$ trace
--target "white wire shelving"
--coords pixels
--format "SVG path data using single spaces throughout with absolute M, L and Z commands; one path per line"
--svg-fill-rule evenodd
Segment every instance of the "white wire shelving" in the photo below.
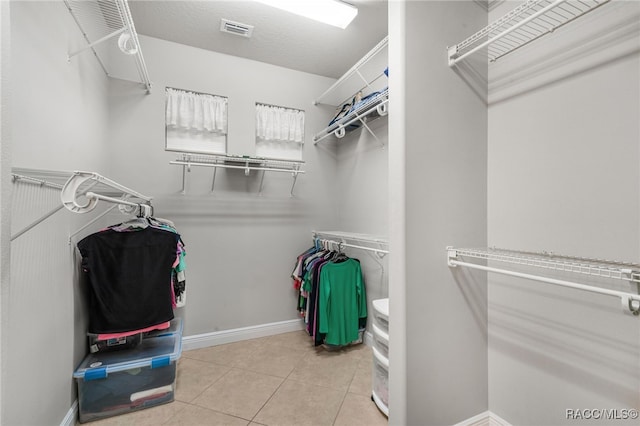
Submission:
M 130 56 L 135 63 L 141 83 L 145 86 L 147 93 L 150 93 L 152 85 L 141 49 L 138 37 L 128 4 L 126 0 L 63 0 L 87 43 L 85 47 L 69 53 L 68 60 L 90 48 L 106 75 L 111 76 L 101 56 L 106 55 L 106 51 L 100 49 L 106 47 L 105 41 L 117 39 L 118 48 L 126 55 Z
M 97 173 L 91 172 L 76 171 L 72 172 L 43 170 L 20 168 L 12 168 L 12 179 L 15 184 L 23 183 L 60 190 L 61 203 L 57 206 L 11 236 L 11 241 L 16 239 L 64 208 L 75 213 L 86 213 L 95 209 L 100 200 L 113 205 L 74 233 L 73 236 L 95 222 L 116 207 L 123 213 L 147 217 L 152 215 L 151 198 L 116 182 Z
M 318 144 L 322 140 L 332 135 L 340 139 L 348 132 L 359 128 L 354 123 L 359 122 L 375 139 L 379 141 L 376 135 L 367 124 L 367 120 L 378 118 L 388 114 L 388 92 L 386 80 L 388 74 L 387 59 L 388 35 L 357 62 L 343 75 L 313 102 L 315 106 L 320 104 L 341 107 L 352 102 L 358 94 L 368 95 L 377 92 L 377 95 L 359 105 L 338 121 L 329 125 L 314 136 L 314 144 Z
M 494 267 L 465 261 L 469 259 L 497 262 L 556 271 L 579 275 L 626 281 L 634 285 L 636 289 L 640 289 L 640 264 L 599 259 L 559 255 L 548 252 L 530 252 L 491 248 L 484 249 L 447 247 L 447 262 L 450 267 L 465 267 L 543 282 L 547 283 L 620 298 L 623 309 L 634 315 L 640 315 L 640 294 L 620 291 L 601 287 L 591 284 L 584 284 L 571 281 Z
M 347 132 L 354 130 L 358 127 L 353 124 L 359 121 L 370 133 L 373 137 L 377 139 L 377 135 L 367 126 L 367 120 L 384 116 L 388 114 L 388 89 L 385 89 L 376 96 L 365 102 L 337 122 L 333 123 L 323 130 L 318 133 L 314 136 L 314 145 L 333 134 L 339 139 L 345 136 Z
M 546 35 L 607 3 L 612 0 L 528 0 L 502 17 L 458 44 L 447 48 L 449 66 L 453 66 L 474 53 L 486 48 L 488 56 L 490 62 L 494 62 L 508 54 Z
M 252 171 L 262 171 L 260 183 L 259 194 L 262 194 L 265 172 L 287 172 L 292 174 L 293 181 L 289 195 L 293 196 L 294 188 L 299 174 L 306 173 L 301 168 L 306 162 L 299 160 L 272 159 L 244 156 L 218 155 L 190 154 L 184 153 L 177 159 L 169 162 L 173 165 L 179 165 L 183 167 L 182 184 L 182 194 L 186 193 L 186 189 L 187 173 L 191 171 L 191 167 L 209 167 L 214 168 L 211 189 L 212 192 L 215 186 L 216 172 L 218 168 L 236 169 L 244 170 L 245 176 L 249 176 Z
M 389 253 L 387 239 L 382 237 L 365 234 L 343 232 L 339 231 L 312 231 L 312 237 L 328 247 L 333 248 L 339 251 L 344 248 L 353 248 L 373 252 L 382 258 Z

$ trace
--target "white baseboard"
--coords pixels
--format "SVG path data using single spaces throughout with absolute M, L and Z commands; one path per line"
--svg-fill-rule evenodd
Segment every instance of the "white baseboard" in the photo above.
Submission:
M 363 337 L 364 342 L 363 343 L 367 346 L 372 347 L 373 345 L 373 336 L 371 332 L 366 331 L 364 334 L 364 339 Z
M 183 350 L 191 350 L 251 339 L 289 332 L 304 330 L 304 322 L 300 319 L 289 320 L 240 328 L 207 333 L 183 337 L 182 342 L 182 346 Z
M 487 412 L 482 413 L 458 423 L 454 426 L 512 426 L 508 422 L 490 411 L 485 411 Z
M 78 415 L 78 400 L 76 399 L 73 403 L 71 407 L 69 409 L 66 415 L 60 424 L 60 426 L 73 426 L 76 424 L 76 420 Z

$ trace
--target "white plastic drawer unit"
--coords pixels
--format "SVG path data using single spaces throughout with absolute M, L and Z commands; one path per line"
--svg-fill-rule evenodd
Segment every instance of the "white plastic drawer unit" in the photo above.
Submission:
M 373 334 L 373 340 L 374 344 L 373 347 L 377 349 L 381 354 L 384 358 L 388 359 L 389 355 L 389 335 L 383 331 L 375 324 L 372 324 Z
M 389 298 L 372 300 L 374 323 L 378 325 L 380 329 L 386 333 L 388 333 L 389 327 Z
M 388 383 L 388 372 L 389 364 L 388 359 L 383 356 L 375 347 L 372 348 L 373 354 L 373 380 L 372 399 L 381 411 L 388 416 L 389 412 L 388 405 L 389 398 Z

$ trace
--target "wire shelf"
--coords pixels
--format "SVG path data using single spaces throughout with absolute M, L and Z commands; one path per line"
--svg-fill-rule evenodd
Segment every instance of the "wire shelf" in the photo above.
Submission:
M 362 80 L 367 88 L 372 82 L 364 78 L 359 70 L 386 48 L 388 44 L 388 36 L 384 36 L 386 37 L 382 40 L 368 52 L 330 87 L 314 101 L 315 105 L 323 103 L 322 101 L 330 94 L 343 84 L 354 75 L 358 75 Z M 380 77 L 385 74 L 378 74 L 374 80 Z M 335 106 L 340 105 L 340 103 L 336 103 Z
M 607 3 L 612 0 L 528 0 L 510 12 L 456 45 L 448 48 L 449 65 L 452 66 L 465 58 L 486 47 L 488 56 L 490 62 L 494 62 L 508 54 L 546 35 Z
M 293 196 L 293 191 L 299 174 L 303 174 L 306 172 L 300 168 L 306 163 L 300 160 L 290 160 L 243 156 L 217 155 L 189 154 L 183 153 L 178 159 L 170 162 L 170 164 L 183 166 L 183 175 L 182 194 L 186 193 L 186 186 L 187 174 L 191 169 L 192 166 L 199 167 L 213 167 L 214 171 L 211 190 L 214 190 L 217 168 L 239 169 L 244 171 L 247 177 L 251 171 L 262 171 L 259 193 L 262 193 L 265 172 L 288 172 L 292 174 L 293 178 L 293 183 L 291 188 L 290 195 Z
M 118 37 L 118 46 L 123 53 L 133 57 L 141 82 L 149 93 L 151 89 L 151 84 L 138 37 L 128 4 L 126 0 L 64 0 L 65 4 L 87 42 L 87 46 L 69 54 L 70 58 L 90 48 L 99 62 L 106 75 L 110 75 L 96 48 L 100 44 L 108 40 Z
M 72 172 L 19 168 L 12 168 L 12 178 L 14 183 L 23 183 L 60 190 L 60 204 L 11 236 L 11 241 L 16 239 L 50 217 L 58 211 L 64 208 L 75 213 L 86 213 L 92 211 L 100 201 L 105 201 L 119 208 L 122 213 L 131 214 L 137 213 L 142 216 L 150 216 L 152 212 L 151 205 L 152 198 L 133 190 L 97 173 L 77 171 Z M 96 217 L 90 224 L 96 221 Z
M 332 124 L 314 136 L 314 145 L 333 134 L 339 139 L 345 136 L 346 132 L 355 130 L 357 126 L 349 127 L 358 120 L 365 126 L 364 118 L 378 118 L 388 114 L 388 89 L 385 89 L 375 96 L 365 102 L 353 111 L 338 121 Z M 371 132 L 374 137 L 376 136 Z
M 599 259 L 558 255 L 548 252 L 531 252 L 510 250 L 494 248 L 484 249 L 454 248 L 455 255 L 465 257 L 534 267 L 552 270 L 575 273 L 612 279 L 622 280 L 640 283 L 640 264 L 614 261 Z
M 374 252 L 379 255 L 383 256 L 389 253 L 387 239 L 382 237 L 365 234 L 351 233 L 336 231 L 312 231 L 312 235 L 314 239 L 318 239 L 322 242 L 333 244 L 341 248 L 348 247 Z M 351 242 L 354 242 L 358 244 L 352 244 Z

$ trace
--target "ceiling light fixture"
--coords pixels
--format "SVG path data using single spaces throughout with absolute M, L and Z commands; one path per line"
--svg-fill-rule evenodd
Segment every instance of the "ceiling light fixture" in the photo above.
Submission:
M 255 0 L 261 3 L 284 10 L 289 12 L 325 23 L 344 29 L 348 26 L 358 13 L 358 9 L 352 5 L 336 0 Z

